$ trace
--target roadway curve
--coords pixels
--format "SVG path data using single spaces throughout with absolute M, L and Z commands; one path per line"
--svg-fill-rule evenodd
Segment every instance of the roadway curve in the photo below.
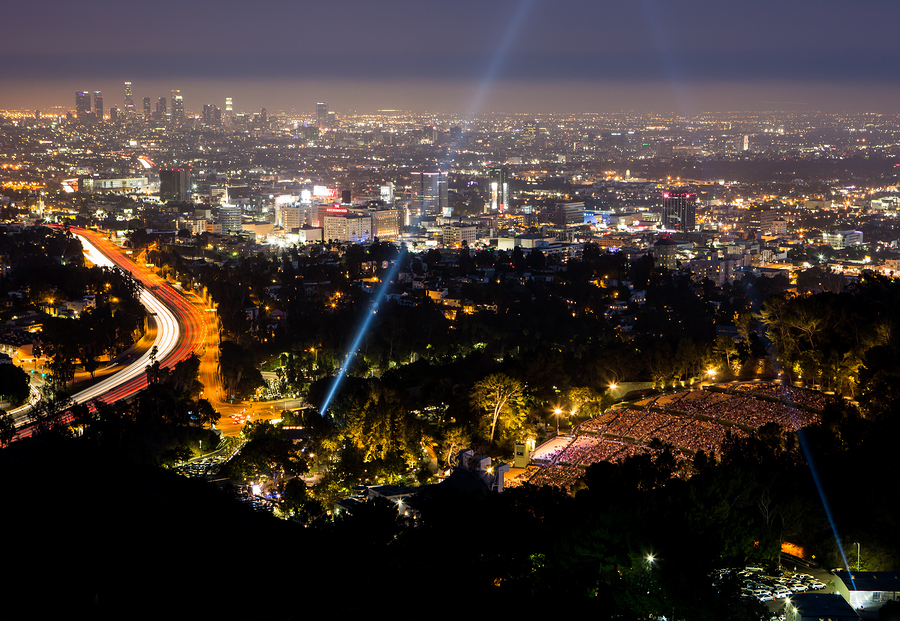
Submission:
M 200 312 L 164 280 L 147 268 L 137 265 L 116 246 L 93 231 L 73 227 L 69 230 L 81 241 L 88 261 L 101 266 L 116 266 L 132 275 L 143 287 L 140 300 L 150 313 L 154 313 L 157 326 L 157 335 L 153 344 L 158 348 L 156 357 L 162 368 L 170 368 L 187 358 L 196 351 L 206 336 L 206 324 Z M 147 387 L 146 367 L 150 362 L 150 350 L 120 371 L 73 395 L 75 403 L 82 403 L 96 399 L 108 404 L 130 397 Z M 16 437 L 30 436 L 30 429 L 21 429 Z
M 170 368 L 187 358 L 198 349 L 204 338 L 206 325 L 199 311 L 163 279 L 150 270 L 133 262 L 116 246 L 95 232 L 84 229 L 71 228 L 72 233 L 80 239 L 88 252 L 88 258 L 93 262 L 90 252 L 95 252 L 113 264 L 131 274 L 142 286 L 141 302 L 147 307 L 149 312 L 156 313 L 157 339 L 154 343 L 158 348 L 157 358 L 162 368 Z M 107 404 L 132 396 L 147 386 L 145 369 L 149 361 L 149 351 L 126 368 L 109 378 L 91 388 L 74 395 L 75 401 L 80 402 L 98 397 Z

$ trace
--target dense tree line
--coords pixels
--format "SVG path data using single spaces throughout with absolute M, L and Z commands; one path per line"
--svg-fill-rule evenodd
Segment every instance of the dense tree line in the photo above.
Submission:
M 895 356 L 900 345 L 897 318 L 900 307 L 900 287 L 896 281 L 865 272 L 859 280 L 840 293 L 827 291 L 815 295 L 773 296 L 766 300 L 757 316 L 774 348 L 781 370 L 790 381 L 799 379 L 840 393 L 859 394 L 864 399 L 879 399 L 886 382 L 875 380 L 894 365 L 883 364 L 885 357 Z

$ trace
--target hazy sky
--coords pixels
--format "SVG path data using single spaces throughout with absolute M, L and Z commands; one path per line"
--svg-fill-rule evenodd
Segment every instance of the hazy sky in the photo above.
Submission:
M 103 90 L 107 107 L 123 104 L 123 81 L 132 80 L 137 106 L 145 95 L 155 99 L 179 87 L 190 111 L 233 95 L 237 110 L 313 109 L 316 101 L 329 101 L 330 109 L 368 111 L 386 108 L 445 111 L 576 112 L 633 109 L 690 113 L 702 110 L 794 108 L 798 109 L 898 111 L 900 102 L 900 41 L 895 32 L 900 10 L 897 0 L 747 0 L 739 2 L 696 0 L 388 0 L 380 2 L 358 0 L 239 2 L 231 0 L 158 0 L 151 2 L 34 0 L 7 4 L 3 12 L 6 25 L 0 57 L 0 108 L 74 106 L 75 90 Z

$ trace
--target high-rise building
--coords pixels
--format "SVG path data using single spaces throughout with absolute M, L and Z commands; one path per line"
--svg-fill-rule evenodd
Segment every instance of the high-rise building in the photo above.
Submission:
M 524 146 L 532 147 L 536 144 L 538 131 L 538 127 L 537 122 L 531 121 L 524 122 L 521 136 L 521 140 Z
M 327 102 L 320 102 L 316 104 L 316 117 L 317 127 L 320 129 L 329 129 L 328 122 L 329 121 L 328 114 L 328 106 Z
M 161 122 L 165 122 L 167 115 L 167 105 L 166 98 L 160 97 L 157 102 L 156 107 L 156 119 Z
M 662 224 L 663 229 L 676 230 L 686 232 L 696 230 L 696 193 L 685 190 L 670 190 L 663 193 Z
M 171 98 L 172 118 L 175 123 L 180 123 L 185 120 L 185 116 L 183 99 L 180 90 L 171 90 Z
M 151 97 L 143 97 L 143 111 L 145 119 L 148 120 L 152 117 L 151 103 Z
M 654 244 L 651 250 L 651 254 L 655 261 L 655 266 L 661 268 L 668 270 L 674 270 L 677 266 L 677 258 L 678 246 L 676 242 L 666 235 L 660 237 Z
M 285 205 L 281 207 L 281 223 L 283 228 L 287 233 L 299 228 L 306 223 L 302 221 L 304 213 L 303 206 L 294 204 L 296 205 Z
M 412 198 L 411 209 L 421 215 L 440 215 L 448 205 L 448 178 L 446 172 L 439 171 L 435 172 L 411 172 L 412 184 Z
M 231 97 L 225 97 L 224 121 L 225 125 L 229 127 L 233 125 L 234 121 L 233 98 Z
M 585 224 L 585 202 L 568 202 L 566 203 L 557 203 L 554 214 L 554 223 L 560 228 L 581 226 Z
M 503 212 L 509 209 L 509 183 L 508 178 L 509 172 L 507 168 L 503 167 L 489 169 L 490 187 L 490 202 L 485 205 L 485 212 L 494 211 L 498 211 Z
M 216 127 L 221 125 L 221 109 L 213 104 L 205 104 L 203 108 L 203 125 L 211 127 Z
M 132 88 L 132 82 L 125 82 L 125 103 L 124 105 L 126 114 L 134 111 L 134 104 Z
M 387 184 L 380 187 L 380 197 L 382 201 L 388 205 L 392 205 L 394 202 L 394 182 L 388 182 Z
M 370 216 L 372 224 L 372 236 L 377 238 L 381 241 L 398 241 L 400 233 L 401 219 L 400 210 L 390 207 L 367 209 L 367 214 Z
M 372 217 L 356 213 L 345 207 L 328 207 L 324 218 L 323 233 L 325 238 L 337 241 L 347 241 L 356 243 L 370 241 L 373 237 Z
M 87 115 L 91 113 L 91 93 L 88 91 L 76 92 L 75 109 L 77 118 L 82 121 L 86 120 Z
M 97 121 L 103 122 L 104 114 L 103 97 L 101 91 L 94 91 L 94 111 Z
M 188 167 L 179 167 L 177 168 L 160 170 L 160 199 L 163 201 L 173 201 L 186 202 L 190 200 L 191 188 L 191 175 L 192 169 Z
M 226 203 L 219 208 L 219 213 L 218 220 L 221 225 L 223 234 L 234 233 L 238 233 L 242 231 L 242 208 L 240 204 L 236 204 Z

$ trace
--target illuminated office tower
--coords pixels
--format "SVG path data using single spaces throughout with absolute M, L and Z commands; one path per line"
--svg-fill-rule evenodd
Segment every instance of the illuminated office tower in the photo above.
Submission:
M 233 97 L 225 97 L 225 121 L 226 125 L 230 127 L 233 123 L 234 114 L 233 107 Z
M 523 128 L 521 138 L 523 145 L 530 147 L 536 145 L 538 130 L 538 126 L 536 122 L 531 121 L 523 122 Z
M 218 220 L 222 227 L 222 231 L 225 233 L 233 232 L 238 233 L 242 231 L 242 208 L 240 204 L 236 204 L 226 203 L 219 208 Z
M 418 211 L 419 215 L 435 215 L 442 214 L 444 208 L 448 206 L 448 178 L 446 172 L 439 171 L 435 172 L 411 172 L 412 186 L 412 195 L 411 208 Z
M 179 167 L 171 169 L 160 169 L 160 199 L 163 201 L 175 201 L 186 202 L 190 200 L 191 188 L 191 175 L 192 169 L 188 167 Z
M 490 194 L 491 198 L 490 203 L 485 205 L 485 212 L 492 211 L 498 211 L 503 212 L 509 209 L 509 183 L 508 178 L 509 172 L 507 168 L 503 167 L 489 169 L 490 186 Z
M 388 205 L 392 205 L 394 202 L 394 182 L 389 182 L 385 185 L 380 187 L 380 197 L 383 202 Z
M 696 193 L 682 190 L 670 190 L 663 193 L 662 225 L 664 229 L 676 230 L 685 232 L 696 230 Z
M 132 88 L 132 82 L 125 82 L 125 111 L 126 113 L 134 111 L 134 104 Z
M 167 113 L 167 105 L 166 98 L 160 97 L 157 102 L 156 107 L 156 116 L 158 121 L 162 122 L 166 121 Z
M 98 122 L 102 122 L 104 115 L 103 97 L 101 91 L 94 91 L 94 110 L 96 118 Z
M 317 127 L 320 129 L 329 129 L 328 123 L 329 119 L 328 106 L 327 102 L 321 102 L 316 104 L 316 115 Z
M 145 119 L 148 120 L 151 118 L 152 114 L 151 105 L 151 101 L 150 97 L 143 97 L 143 111 Z
M 171 90 L 171 100 L 172 118 L 175 123 L 180 123 L 184 121 L 185 117 L 183 99 L 180 90 Z
M 91 95 L 89 91 L 82 91 L 80 92 L 76 92 L 76 97 L 75 104 L 76 116 L 82 121 L 86 120 L 87 116 L 91 111 Z
M 217 127 L 221 125 L 221 109 L 213 104 L 205 104 L 203 108 L 203 125 L 211 127 Z

